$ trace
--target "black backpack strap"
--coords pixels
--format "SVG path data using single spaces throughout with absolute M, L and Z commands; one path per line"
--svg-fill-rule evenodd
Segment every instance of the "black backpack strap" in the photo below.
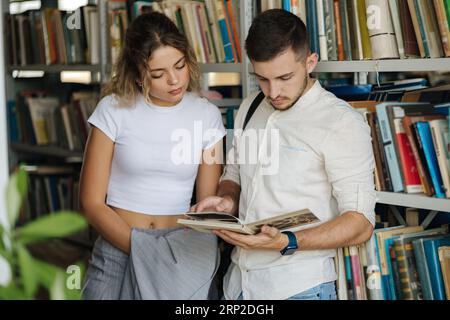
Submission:
M 261 91 L 255 98 L 252 102 L 249 109 L 248 109 L 242 129 L 245 130 L 246 127 L 251 118 L 258 107 L 264 98 L 265 96 L 263 92 Z

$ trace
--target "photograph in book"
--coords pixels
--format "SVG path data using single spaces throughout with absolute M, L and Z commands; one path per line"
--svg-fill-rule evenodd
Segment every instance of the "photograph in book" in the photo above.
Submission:
M 260 232 L 261 228 L 265 225 L 271 226 L 281 230 L 297 227 L 317 222 L 319 221 L 318 217 L 312 213 L 308 208 L 296 211 L 278 215 L 273 217 L 256 221 L 249 223 L 244 223 L 238 218 L 230 214 L 222 212 L 191 212 L 185 213 L 187 219 L 178 219 L 178 223 L 184 226 L 203 232 L 209 232 L 212 230 L 228 230 L 244 234 L 256 234 Z

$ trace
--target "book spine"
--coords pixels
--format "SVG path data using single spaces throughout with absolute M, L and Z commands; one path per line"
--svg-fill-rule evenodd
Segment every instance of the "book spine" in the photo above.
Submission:
M 424 47 L 425 57 L 429 58 L 431 56 L 430 53 L 429 43 L 428 40 L 429 36 L 426 32 L 425 25 L 424 17 L 425 18 L 423 9 L 421 1 L 417 0 L 414 0 L 414 5 L 416 12 L 418 23 L 419 29 Z
M 404 0 L 400 0 L 402 1 L 398 1 L 398 6 L 400 21 L 401 29 L 401 33 L 403 37 L 403 41 L 405 52 L 405 57 L 419 57 L 420 53 L 415 32 L 413 23 L 409 9 L 408 2 Z
M 355 290 L 355 294 L 356 300 L 364 300 L 363 288 L 361 274 L 362 274 L 360 266 L 359 255 L 357 246 L 350 246 L 349 249 L 350 256 L 352 269 L 352 276 Z
M 419 275 L 420 282 L 422 287 L 423 297 L 424 300 L 433 300 L 433 289 L 432 291 L 430 276 L 428 266 L 426 261 L 426 257 L 424 248 L 423 239 L 413 241 L 414 254 L 416 261 L 417 270 Z
M 443 247 L 439 247 L 438 250 L 439 259 L 441 266 L 442 273 L 445 287 L 445 289 L 447 300 L 450 300 L 450 248 L 449 246 L 445 246 Z
M 397 257 L 395 251 L 394 245 L 393 243 L 389 246 L 389 250 L 391 269 L 391 276 L 393 280 L 393 287 L 395 294 L 396 299 L 399 300 L 403 300 L 402 292 L 401 288 L 400 275 L 399 267 L 397 261 Z
M 395 33 L 397 44 L 400 59 L 401 58 L 402 59 L 406 58 L 405 52 L 404 41 L 404 40 L 401 27 L 399 11 L 399 5 L 398 0 L 392 0 L 388 1 L 390 13 Z
M 385 154 L 387 159 L 389 172 L 391 179 L 394 192 L 400 192 L 404 190 L 402 181 L 400 173 L 400 169 L 399 165 L 393 144 L 392 135 L 389 124 L 386 107 L 385 105 L 380 104 L 376 106 L 376 111 L 382 137 L 383 141 Z
M 431 136 L 430 128 L 428 122 L 423 122 L 421 121 L 416 123 L 418 132 L 418 137 L 421 141 L 423 148 L 427 164 L 436 195 L 436 197 L 441 198 L 445 198 L 445 194 L 443 192 L 443 186 L 441 177 L 438 168 L 436 156 Z
M 242 60 L 241 46 L 238 27 L 236 22 L 236 18 L 234 14 L 233 1 L 231 0 L 226 0 L 227 4 L 228 15 L 230 20 L 230 24 L 232 33 L 232 37 L 236 48 L 237 59 L 240 63 Z
M 423 295 L 422 286 L 419 277 L 416 260 L 414 253 L 414 248 L 412 242 L 404 243 L 405 256 L 407 269 L 410 280 L 409 286 L 410 286 L 412 296 L 413 300 L 423 300 Z
M 352 279 L 352 264 L 348 247 L 345 247 L 344 250 L 345 271 L 346 275 L 347 286 L 348 292 L 348 296 L 350 300 L 356 300 L 355 294 L 354 283 Z
M 444 2 L 440 0 L 433 0 L 436 14 L 437 21 L 440 33 L 443 48 L 446 57 L 450 57 L 450 45 L 449 41 L 450 33 L 450 23 L 446 16 L 444 4 Z
M 416 38 L 419 51 L 421 59 L 426 57 L 426 53 L 422 36 L 422 33 L 419 25 L 418 14 L 415 4 L 415 0 L 407 0 L 409 10 L 414 31 Z
M 341 17 L 342 27 L 343 38 L 344 48 L 345 59 L 348 60 L 352 60 L 352 45 L 351 41 L 350 30 L 349 17 L 347 9 L 347 1 L 349 0 L 340 0 L 339 3 L 339 8 Z
M 344 45 L 343 38 L 342 19 L 339 8 L 339 0 L 335 0 L 333 1 L 334 9 L 335 22 L 336 36 L 336 44 L 337 48 L 338 60 L 341 61 L 345 60 Z
M 376 247 L 376 238 L 374 233 L 366 244 L 366 246 L 368 261 L 367 275 L 368 291 L 370 300 L 383 300 L 383 295 L 381 281 L 381 271 L 377 257 L 378 255 Z
M 406 134 L 409 141 L 410 146 L 417 165 L 418 172 L 424 191 L 427 196 L 431 196 L 435 193 L 430 183 L 430 179 L 426 165 L 419 153 L 419 145 L 417 137 L 413 129 L 413 125 L 409 117 L 405 117 L 402 119 L 404 128 Z
M 306 16 L 309 33 L 310 39 L 310 45 L 311 51 L 312 53 L 316 53 L 320 55 L 320 47 L 318 33 L 318 28 L 317 13 L 316 2 L 314 1 L 308 1 L 306 4 L 307 16 Z
M 319 41 L 320 51 L 320 60 L 323 61 L 328 61 L 327 36 L 326 38 L 325 24 L 324 9 L 324 4 L 323 0 L 316 0 L 317 4 L 316 6 L 317 10 L 318 30 Z
M 359 22 L 359 26 L 361 35 L 363 54 L 364 59 L 368 60 L 372 59 L 372 48 L 369 36 L 369 31 L 367 25 L 367 17 L 366 13 L 365 0 L 356 0 L 357 2 L 357 10 Z
M 424 248 L 426 256 L 426 261 L 430 274 L 431 285 L 433 290 L 433 296 L 434 300 L 445 300 L 445 289 L 442 276 L 442 271 L 441 266 L 439 260 L 438 251 L 438 247 L 444 245 L 450 245 L 450 238 L 445 238 L 437 240 L 429 240 L 424 242 Z
M 404 129 L 401 119 L 396 118 L 398 119 L 394 119 L 395 131 L 397 142 L 399 149 L 400 158 L 402 163 L 403 173 L 405 179 L 406 193 L 422 193 L 423 189 L 417 168 L 412 150 Z
M 216 0 L 216 9 L 218 21 L 219 28 L 222 36 L 224 50 L 225 56 L 225 62 L 233 62 L 234 60 L 233 49 L 230 38 L 230 35 L 228 31 L 226 19 L 224 11 L 223 6 L 222 0 Z
M 447 198 L 450 198 L 450 177 L 448 161 L 446 154 L 447 152 L 444 145 L 444 136 L 448 138 L 448 128 L 446 125 L 445 120 L 435 120 L 429 122 L 433 143 L 436 153 L 437 160 L 443 182 L 444 190 Z M 445 132 L 441 132 L 442 129 Z
M 335 21 L 334 16 L 334 9 L 333 0 L 325 0 L 323 4 L 324 13 L 325 29 L 325 33 L 327 41 L 327 53 L 328 59 L 334 61 L 338 60 L 337 52 L 336 29 Z
M 394 240 L 394 245 L 395 253 L 398 269 L 400 284 L 401 295 L 404 300 L 413 300 L 412 293 L 409 284 L 411 283 L 411 279 L 410 279 L 406 261 L 406 257 L 404 247 L 400 239 Z
M 393 25 L 389 9 L 389 5 L 387 0 L 366 0 L 365 4 L 367 12 L 368 30 L 372 51 L 373 59 L 399 58 L 399 51 L 397 46 L 397 42 Z

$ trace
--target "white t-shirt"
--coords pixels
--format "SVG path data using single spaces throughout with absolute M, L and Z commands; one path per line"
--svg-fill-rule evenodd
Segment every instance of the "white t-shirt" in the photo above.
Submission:
M 102 131 L 115 143 L 106 201 L 108 205 L 127 210 L 146 214 L 173 215 L 188 211 L 199 164 L 202 156 L 202 151 L 215 145 L 225 134 L 221 113 L 217 107 L 195 94 L 187 92 L 178 105 L 170 107 L 161 107 L 148 103 L 141 94 L 133 106 L 119 107 L 114 95 L 106 96 L 100 101 L 88 122 Z

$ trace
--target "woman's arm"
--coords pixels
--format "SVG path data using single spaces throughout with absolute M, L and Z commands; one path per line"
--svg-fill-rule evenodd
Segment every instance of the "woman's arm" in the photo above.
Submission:
M 215 196 L 217 191 L 219 180 L 222 173 L 223 155 L 223 141 L 222 139 L 212 147 L 203 151 L 203 158 L 198 171 L 196 182 L 196 203 L 204 199 L 209 196 Z
M 114 147 L 114 142 L 110 139 L 100 130 L 93 126 L 88 139 L 84 157 L 80 180 L 80 203 L 81 209 L 89 222 L 99 233 L 103 237 L 113 245 L 126 253 L 129 253 L 130 243 L 131 229 L 127 223 L 109 207 L 106 205 L 105 201 Z

